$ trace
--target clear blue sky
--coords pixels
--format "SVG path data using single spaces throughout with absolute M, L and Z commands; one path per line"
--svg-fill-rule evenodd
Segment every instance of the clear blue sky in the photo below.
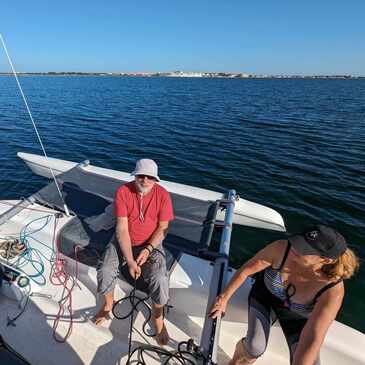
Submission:
M 365 0 L 304 0 L 258 0 L 254 1 L 236 0 L 165 0 L 90 0 L 86 1 L 74 0 L 0 0 L 0 31 L 5 39 L 16 68 L 20 71 L 95 71 L 99 72 L 164 71 L 180 70 L 191 71 L 221 71 L 280 74 L 344 74 L 365 75 Z M 0 71 L 9 71 L 4 52 L 0 52 Z

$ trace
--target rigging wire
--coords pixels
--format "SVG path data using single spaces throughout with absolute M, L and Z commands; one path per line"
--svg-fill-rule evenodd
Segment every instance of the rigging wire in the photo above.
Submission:
M 57 243 L 57 248 L 55 251 L 56 232 L 57 226 L 58 214 L 54 214 L 36 219 L 26 225 L 20 233 L 20 240 L 26 246 L 26 250 L 17 259 L 16 265 L 20 271 L 22 266 L 27 263 L 30 263 L 35 271 L 35 274 L 28 274 L 28 277 L 39 285 L 44 285 L 46 281 L 44 274 L 45 269 L 42 257 L 51 263 L 50 281 L 53 285 L 63 287 L 62 297 L 59 301 L 59 310 L 56 316 L 53 327 L 53 337 L 58 342 L 65 342 L 71 334 L 73 326 L 72 292 L 76 284 L 78 286 L 78 259 L 77 255 L 80 248 L 79 244 L 74 246 L 74 251 L 76 262 L 76 272 L 74 277 L 66 272 L 64 266 L 64 261 L 59 256 L 60 251 Z M 7 49 L 4 39 L 0 32 L 0 39 L 17 84 L 19 90 L 25 105 L 45 158 L 48 160 L 47 154 L 21 85 L 12 61 Z M 48 224 L 52 216 L 54 216 L 54 222 L 52 242 L 52 248 L 31 235 L 44 229 Z M 65 311 L 66 306 L 70 316 L 70 322 L 66 334 L 62 337 L 58 336 L 56 332 L 59 322 Z M 29 244 L 28 237 L 33 238 L 34 240 L 50 249 L 52 253 L 50 260 L 39 250 L 32 248 Z M 67 216 L 71 216 L 63 196 L 55 175 L 53 169 L 49 167 L 57 190 L 63 204 L 64 210 Z M 18 315 L 13 318 L 8 318 L 8 325 L 15 325 L 14 323 L 24 312 L 28 302 L 31 291 L 29 285 L 29 289 L 24 306 Z M 47 220 L 42 227 L 31 232 L 27 232 L 27 228 L 34 222 L 44 218 Z M 41 283 L 35 279 L 41 277 Z M 32 255 L 36 254 L 36 260 Z
M 46 151 L 34 120 L 31 112 L 26 98 L 20 83 L 16 72 L 9 54 L 4 40 L 2 35 L 0 32 L 0 39 L 2 44 L 9 63 L 11 67 L 14 76 L 21 95 L 32 123 L 44 155 L 47 160 L 48 158 Z M 55 176 L 53 169 L 49 167 L 59 195 L 63 203 L 64 208 L 67 216 L 70 216 L 69 210 L 63 197 L 58 183 Z

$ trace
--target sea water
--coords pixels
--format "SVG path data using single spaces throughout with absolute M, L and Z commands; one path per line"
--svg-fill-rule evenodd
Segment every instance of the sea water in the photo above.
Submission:
M 365 80 L 265 79 L 86 77 L 20 77 L 20 79 L 49 156 L 74 161 L 90 160 L 93 165 L 125 171 L 132 171 L 136 159 L 147 157 L 158 161 L 162 179 L 219 191 L 235 188 L 242 198 L 269 206 L 282 214 L 289 232 L 297 232 L 316 221 L 332 225 L 345 235 L 350 245 L 363 260 L 365 253 Z M 0 80 L 0 164 L 1 168 L 0 195 L 3 199 L 27 196 L 45 184 L 42 178 L 33 175 L 15 155 L 19 151 L 41 154 L 41 150 L 13 77 L 2 76 Z M 233 265 L 238 266 L 271 241 L 284 236 L 278 233 L 243 227 L 234 227 L 231 255 Z M 346 298 L 339 320 L 365 332 L 365 302 L 363 298 L 365 287 L 365 264 L 356 277 L 346 283 Z

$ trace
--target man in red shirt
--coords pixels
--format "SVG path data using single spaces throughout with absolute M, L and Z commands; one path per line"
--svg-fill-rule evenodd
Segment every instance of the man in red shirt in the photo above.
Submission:
M 162 242 L 166 235 L 169 223 L 174 217 L 171 199 L 169 193 L 157 183 L 159 181 L 157 164 L 153 160 L 147 159 L 142 159 L 136 162 L 136 168 L 131 174 L 135 176 L 135 180 L 120 186 L 115 195 L 114 206 L 116 221 L 116 234 L 106 248 L 97 268 L 98 290 L 104 297 L 105 303 L 94 319 L 96 324 L 100 324 L 108 318 L 114 302 L 114 288 L 121 264 L 126 263 L 131 277 L 137 279 L 142 275 L 148 287 L 152 301 L 152 315 L 156 333 L 156 340 L 161 345 L 165 345 L 169 339 L 167 331 L 163 321 L 163 308 L 168 302 L 168 275 L 165 258 L 162 246 Z

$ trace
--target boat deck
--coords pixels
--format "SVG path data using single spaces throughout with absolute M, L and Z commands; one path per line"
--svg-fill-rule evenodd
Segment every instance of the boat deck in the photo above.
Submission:
M 39 285 L 42 280 L 36 279 L 39 284 L 31 282 L 33 292 L 25 311 L 15 323 L 15 327 L 7 325 L 6 316 L 13 317 L 19 312 L 18 300 L 1 295 L 0 300 L 1 311 L 0 332 L 6 341 L 32 364 L 114 364 L 125 363 L 128 355 L 129 320 L 110 319 L 100 326 L 94 325 L 91 320 L 101 305 L 101 300 L 96 294 L 96 269 L 78 262 L 78 283 L 73 290 L 72 300 L 73 314 L 73 332 L 65 344 L 59 344 L 52 337 L 54 321 L 59 310 L 58 301 L 62 294 L 60 288 L 53 286 L 48 279 L 50 272 L 50 262 L 45 260 L 44 276 L 46 280 L 45 285 Z M 166 324 L 171 340 L 166 349 L 175 351 L 179 342 L 192 339 L 199 344 L 205 317 L 210 280 L 213 268 L 208 261 L 183 253 L 173 267 L 170 278 L 170 308 L 166 318 Z M 39 209 L 40 211 L 25 209 L 0 227 L 0 236 L 18 236 L 27 224 L 30 232 L 35 232 L 28 239 L 33 249 L 39 249 L 51 260 L 51 250 L 44 246 L 51 236 L 53 226 L 51 222 L 41 230 L 47 216 L 55 212 L 34 203 L 30 209 Z M 236 305 L 222 326 L 221 346 L 218 351 L 219 364 L 226 364 L 238 338 L 234 333 L 243 334 L 246 327 L 230 317 L 240 316 L 243 322 L 245 318 L 244 309 Z M 136 316 L 133 326 L 133 348 L 141 344 L 148 345 L 157 345 L 154 339 L 145 335 L 142 330 L 147 313 L 142 309 Z M 129 294 L 132 288 L 125 280 L 119 280 L 116 292 L 116 300 Z M 70 321 L 67 311 L 59 323 L 57 334 L 62 337 L 66 334 Z M 75 273 L 76 268 L 74 259 L 66 257 L 66 266 L 68 273 Z M 30 276 L 35 272 L 29 264 L 22 267 L 22 271 Z M 60 231 L 71 219 L 65 217 L 60 219 L 58 227 Z M 148 359 L 148 364 L 160 364 L 162 359 L 155 359 L 155 355 Z M 17 258 L 13 258 L 7 265 L 14 265 Z M 238 296 L 244 297 L 246 290 L 242 290 Z
M 129 320 L 110 319 L 101 326 L 95 326 L 90 319 L 94 316 L 101 304 L 101 300 L 96 294 L 96 271 L 94 267 L 79 263 L 78 285 L 74 288 L 72 296 L 73 320 L 73 331 L 65 344 L 57 343 L 52 336 L 54 321 L 59 310 L 58 301 L 62 294 L 62 290 L 52 285 L 48 279 L 50 271 L 50 262 L 44 259 L 45 265 L 43 276 L 47 279 L 44 285 L 31 282 L 33 295 L 29 298 L 29 302 L 25 311 L 12 326 L 7 326 L 7 316 L 14 317 L 19 311 L 18 300 L 8 298 L 9 294 L 0 296 L 0 333 L 8 344 L 21 354 L 33 365 L 126 364 L 128 355 Z M 167 315 L 166 324 L 171 340 L 166 348 L 175 351 L 179 342 L 193 338 L 196 343 L 200 342 L 206 311 L 207 301 L 213 268 L 210 262 L 201 258 L 183 253 L 173 267 L 170 278 L 170 309 Z M 365 347 L 365 336 L 354 330 L 335 321 L 330 330 L 321 352 L 323 364 L 365 364 L 365 357 L 359 349 Z M 34 203 L 30 208 L 39 210 L 24 209 L 0 227 L 0 237 L 11 236 L 19 236 L 26 226 L 32 234 L 27 236 L 30 245 L 35 249 L 41 250 L 51 260 L 51 250 L 44 246 L 44 242 L 49 246 L 53 228 L 52 221 L 42 229 L 45 217 L 55 212 Z M 222 323 L 218 352 L 218 364 L 226 364 L 233 352 L 235 344 L 247 331 L 247 296 L 251 283 L 248 279 L 233 298 Z M 288 364 L 288 353 L 284 338 L 279 325 L 273 325 L 267 352 L 256 362 L 260 365 Z M 146 314 L 142 309 L 136 316 L 133 326 L 133 348 L 140 345 L 156 345 L 155 340 L 143 334 L 142 329 Z M 70 322 L 69 314 L 65 312 L 56 331 L 59 336 L 65 336 Z M 126 281 L 120 279 L 116 293 L 117 299 L 129 294 L 132 288 Z M 74 273 L 76 269 L 74 260 L 65 256 L 67 272 Z M 155 356 L 146 356 L 147 365 L 162 364 L 161 359 Z M 28 275 L 35 274 L 32 267 L 25 265 L 21 269 Z M 71 218 L 60 218 L 58 229 L 62 228 Z M 0 204 L 0 214 L 6 210 L 5 205 Z

